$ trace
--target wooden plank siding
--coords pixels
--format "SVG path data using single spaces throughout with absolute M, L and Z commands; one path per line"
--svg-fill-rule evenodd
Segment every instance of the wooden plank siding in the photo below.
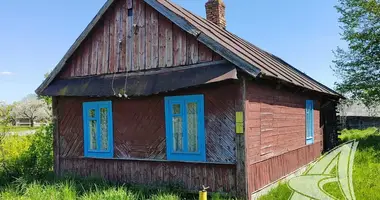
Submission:
M 161 187 L 164 185 L 172 185 L 179 186 L 184 189 L 189 191 L 196 192 L 200 190 L 203 184 L 210 187 L 209 192 L 225 192 L 234 195 L 236 191 L 235 165 L 217 164 L 188 163 L 170 162 L 143 161 L 139 160 L 119 160 L 101 159 L 79 158 L 61 158 L 61 168 L 62 174 L 72 174 L 84 177 L 100 177 L 115 182 L 141 185 L 157 187 Z
M 248 165 L 248 183 L 249 194 L 260 189 L 269 184 L 287 175 L 315 160 L 321 155 L 321 142 L 318 142 L 311 145 L 304 146 L 288 152 L 251 164 Z
M 320 121 L 320 100 L 318 96 L 305 92 L 300 92 L 291 88 L 283 87 L 279 90 L 279 85 L 262 81 L 255 80 L 246 82 L 245 115 L 245 134 L 246 156 L 246 162 L 248 193 L 250 199 L 252 193 L 292 172 L 318 158 L 322 151 L 323 133 Z M 306 100 L 314 100 L 314 144 L 310 145 L 306 145 L 306 122 L 305 115 Z
M 114 154 L 115 158 L 128 158 L 149 159 L 166 160 L 166 143 L 164 103 L 164 95 L 155 95 L 150 97 L 134 99 L 109 98 L 71 97 L 57 97 L 58 104 L 57 113 L 59 113 L 60 153 L 60 157 L 67 158 L 76 158 L 84 156 L 83 143 L 83 132 L 82 103 L 89 101 L 112 100 L 113 106 Z M 165 96 L 177 95 L 196 94 L 204 94 L 205 112 L 206 146 L 206 157 L 208 162 L 219 163 L 236 163 L 235 126 L 235 109 L 239 88 L 239 84 L 235 83 L 219 84 L 224 87 L 216 87 L 216 85 L 205 86 L 201 89 L 190 89 L 169 93 Z M 226 91 L 231 95 L 225 96 Z
M 221 60 L 221 56 L 217 54 L 200 42 L 193 36 L 184 31 L 142 0 L 117 0 L 110 8 L 69 60 L 63 70 L 60 74 L 59 78 L 79 77 L 84 76 L 104 74 L 110 74 L 118 72 L 149 70 L 157 68 L 181 66 L 206 62 Z

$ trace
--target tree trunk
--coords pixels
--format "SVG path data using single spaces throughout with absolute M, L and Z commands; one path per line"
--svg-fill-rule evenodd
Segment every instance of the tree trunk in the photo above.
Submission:
M 34 127 L 34 119 L 32 117 L 30 120 L 31 127 Z

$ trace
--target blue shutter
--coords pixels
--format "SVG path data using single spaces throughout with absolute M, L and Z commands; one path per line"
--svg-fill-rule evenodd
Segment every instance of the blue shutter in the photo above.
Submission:
M 306 109 L 305 107 L 306 115 L 306 144 L 312 144 L 314 141 L 314 111 L 313 100 L 306 100 Z

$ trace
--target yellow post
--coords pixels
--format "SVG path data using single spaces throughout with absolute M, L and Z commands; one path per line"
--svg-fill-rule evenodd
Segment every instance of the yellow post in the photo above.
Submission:
M 207 189 L 210 187 L 206 187 L 203 185 L 202 187 L 204 188 L 200 191 L 199 192 L 199 200 L 207 200 Z

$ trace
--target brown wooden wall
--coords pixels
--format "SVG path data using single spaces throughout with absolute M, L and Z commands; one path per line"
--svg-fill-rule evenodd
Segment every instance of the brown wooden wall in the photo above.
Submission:
M 110 99 L 67 97 L 58 97 L 58 111 L 60 142 L 60 156 L 74 158 L 81 157 L 84 155 L 83 144 L 83 130 L 82 103 L 87 101 L 112 100 L 113 107 L 114 149 L 114 154 L 116 158 L 160 159 L 166 159 L 165 121 L 164 104 L 164 95 L 156 95 L 148 97 L 135 99 L 114 98 Z M 236 159 L 235 146 L 235 105 L 239 91 L 239 83 L 230 83 L 224 84 L 223 83 L 203 87 L 166 94 L 169 96 L 192 94 L 204 94 L 205 114 L 206 142 L 206 158 L 208 162 L 227 163 L 235 163 Z
M 166 96 L 193 94 L 203 94 L 205 105 L 206 153 L 207 164 L 198 163 L 176 162 L 166 161 L 166 139 L 165 132 L 164 99 L 165 95 L 156 95 L 148 97 L 135 99 L 113 98 L 99 98 L 57 97 L 55 105 L 58 123 L 58 152 L 55 160 L 59 174 L 72 173 L 83 176 L 97 175 L 112 180 L 128 183 L 153 184 L 154 182 L 177 183 L 183 184 L 186 189 L 197 190 L 203 184 L 209 185 L 212 191 L 236 192 L 236 175 L 235 113 L 236 105 L 241 102 L 239 84 L 234 81 L 222 83 L 212 84 L 197 88 L 183 90 L 166 94 Z M 83 137 L 82 103 L 86 101 L 98 101 L 101 100 L 112 100 L 113 106 L 114 150 L 114 159 L 94 159 L 84 158 Z
M 246 141 L 248 146 L 247 154 L 249 163 L 253 163 L 264 159 L 269 158 L 305 145 L 306 132 L 306 119 L 305 110 L 306 100 L 314 100 L 314 142 L 318 142 L 323 140 L 322 135 L 323 131 L 320 125 L 320 101 L 318 97 L 303 93 L 298 90 L 292 90 L 284 88 L 278 89 L 270 85 L 262 84 L 251 81 L 247 84 L 246 93 L 246 108 L 245 112 L 246 126 Z
M 320 122 L 320 97 L 312 94 L 305 93 L 295 88 L 288 88 L 283 86 L 280 90 L 278 85 L 252 80 L 247 82 L 246 87 L 245 114 L 245 133 L 246 155 L 246 162 L 248 186 L 248 195 L 249 194 L 314 160 L 321 154 L 323 147 L 323 131 Z M 314 100 L 314 144 L 306 146 L 306 114 L 305 110 L 306 100 Z
M 66 174 L 64 173 L 74 174 L 83 177 L 98 177 L 117 182 L 135 184 L 139 184 L 155 186 L 164 186 L 167 184 L 174 184 L 190 191 L 197 192 L 204 184 L 210 187 L 209 191 L 226 192 L 234 195 L 236 191 L 236 169 L 235 165 L 227 165 L 192 163 L 166 162 L 148 161 L 126 160 L 93 159 L 87 158 L 61 158 L 61 173 Z
M 112 6 L 104 15 L 98 24 L 80 46 L 69 60 L 60 75 L 60 78 L 76 77 L 82 76 L 120 72 L 146 70 L 157 68 L 169 67 L 187 65 L 223 59 L 218 55 L 204 45 L 198 42 L 196 38 L 188 34 L 170 21 L 147 4 L 142 0 L 115 0 Z M 134 10 L 130 19 L 128 18 L 128 9 Z
M 260 189 L 265 186 L 281 178 L 307 164 L 317 159 L 321 154 L 320 148 L 321 146 L 321 142 L 317 142 L 313 144 L 301 147 L 296 149 L 255 163 L 248 165 L 248 172 L 249 170 L 248 179 L 248 185 L 249 195 L 253 192 Z

